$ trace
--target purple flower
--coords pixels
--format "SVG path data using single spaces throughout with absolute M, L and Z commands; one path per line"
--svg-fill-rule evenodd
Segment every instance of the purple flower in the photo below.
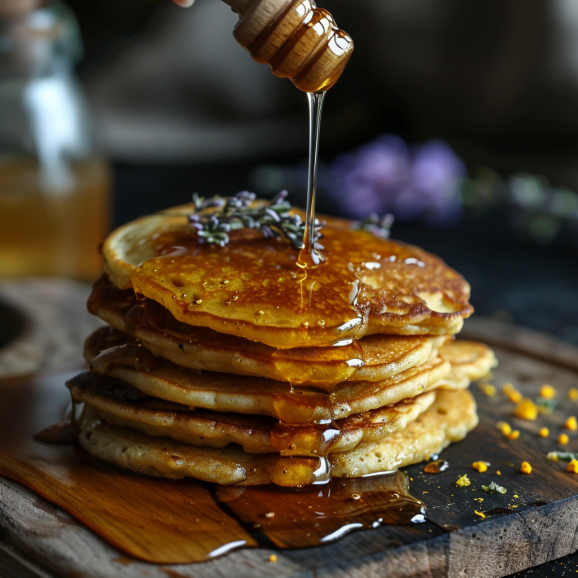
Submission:
M 460 216 L 462 206 L 460 186 L 466 174 L 465 166 L 445 142 L 433 141 L 410 149 L 402 139 L 394 135 L 385 135 L 353 152 L 336 158 L 323 182 L 325 193 L 334 198 L 343 213 L 357 219 L 362 219 L 372 213 L 383 214 L 391 212 L 401 220 L 409 221 L 420 218 L 431 224 L 444 224 L 453 222 Z

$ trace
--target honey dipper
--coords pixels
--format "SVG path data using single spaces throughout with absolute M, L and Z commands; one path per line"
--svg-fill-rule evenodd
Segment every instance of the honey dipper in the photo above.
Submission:
M 341 75 L 353 51 L 353 42 L 350 36 L 338 28 L 331 14 L 325 10 L 317 7 L 314 0 L 222 0 L 227 4 L 241 17 L 234 30 L 234 36 L 241 45 L 248 50 L 257 62 L 269 64 L 275 76 L 290 78 L 300 90 L 310 93 L 325 91 L 332 87 Z

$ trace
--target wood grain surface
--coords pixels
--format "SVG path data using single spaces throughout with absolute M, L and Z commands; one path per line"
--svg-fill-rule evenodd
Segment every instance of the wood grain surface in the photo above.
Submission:
M 82 346 L 87 335 L 103 324 L 100 320 L 90 315 L 86 309 L 86 303 L 90 290 L 90 284 L 64 279 L 51 279 L 27 278 L 25 279 L 0 282 L 0 301 L 21 315 L 0 314 L 0 324 L 5 325 L 2 329 L 2 334 L 13 338 L 6 346 L 0 349 L 0 376 L 20 374 L 78 364 L 82 359 Z
M 423 464 L 405 468 L 411 479 L 411 492 L 428 506 L 428 523 L 407 527 L 390 526 L 352 534 L 337 543 L 313 549 L 275 552 L 262 549 L 242 550 L 204 564 L 175 566 L 153 565 L 131 559 L 105 542 L 69 515 L 15 482 L 0 478 L 0 576 L 20 576 L 159 577 L 282 576 L 289 577 L 457 576 L 491 577 L 504 576 L 575 552 L 578 548 L 578 475 L 566 473 L 565 464 L 546 461 L 547 452 L 556 449 L 578 451 L 578 437 L 572 431 L 569 445 L 559 447 L 556 441 L 566 417 L 578 414 L 578 402 L 567 399 L 568 388 L 578 387 L 578 350 L 540 334 L 490 321 L 473 319 L 466 324 L 465 336 L 482 339 L 495 347 L 500 363 L 492 382 L 499 390 L 505 382 L 511 382 L 528 397 L 535 397 L 541 385 L 549 383 L 557 389 L 560 403 L 552 414 L 541 416 L 535 423 L 511 418 L 514 407 L 501 393 L 489 398 L 476 384 L 471 387 L 479 403 L 481 424 L 465 441 L 452 446 L 442 454 L 450 463 L 450 469 L 438 475 L 423 474 Z M 522 432 L 519 439 L 510 442 L 494 426 L 499 419 L 505 419 Z M 480 486 L 494 480 L 508 489 L 507 495 L 485 494 Z M 470 467 L 477 459 L 491 462 L 488 472 L 478 473 Z M 470 487 L 456 487 L 456 478 L 467 473 L 471 481 Z M 521 460 L 528 460 L 534 468 L 531 475 L 520 474 Z M 546 440 L 536 435 L 541 426 L 550 427 L 551 435 Z M 25 568 L 28 574 L 15 573 L 10 568 Z M 278 556 L 275 563 L 268 561 L 271 554 Z

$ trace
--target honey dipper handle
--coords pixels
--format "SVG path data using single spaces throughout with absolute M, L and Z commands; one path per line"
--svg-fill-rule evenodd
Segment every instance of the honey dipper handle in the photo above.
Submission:
M 325 10 L 317 7 L 314 0 L 222 0 L 241 16 L 233 34 L 238 42 L 249 51 L 256 62 L 268 63 L 275 75 L 291 79 L 298 88 L 309 93 L 325 91 L 332 87 L 341 75 L 353 51 L 353 42 L 350 36 L 338 28 L 331 14 Z

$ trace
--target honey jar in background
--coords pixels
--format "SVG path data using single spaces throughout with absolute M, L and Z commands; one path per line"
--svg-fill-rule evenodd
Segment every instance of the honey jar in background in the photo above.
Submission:
M 74 74 L 74 64 L 82 54 L 82 47 L 77 24 L 70 10 L 58 1 L 33 4 L 34 0 L 9 0 L 5 7 L 0 6 L 0 278 L 35 275 L 63 276 L 89 280 L 95 278 L 103 266 L 97 247 L 108 231 L 111 181 L 109 166 L 96 148 L 90 114 L 83 94 Z

